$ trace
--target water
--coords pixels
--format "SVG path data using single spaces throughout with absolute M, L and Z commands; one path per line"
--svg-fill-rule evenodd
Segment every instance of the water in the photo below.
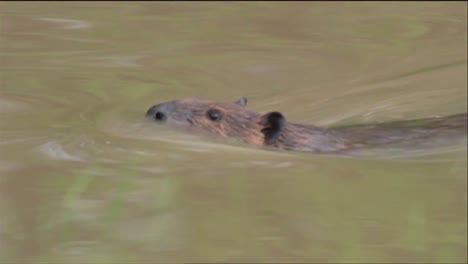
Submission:
M 260 112 L 281 111 L 290 121 L 320 125 L 356 124 L 448 115 L 467 111 L 467 3 L 265 3 L 150 3 L 5 3 L 0 3 L 0 211 L 0 263 L 33 263 L 278 262 L 467 262 L 467 147 L 442 149 L 413 156 L 401 153 L 391 158 L 348 158 L 289 152 L 266 151 L 236 142 L 222 142 L 159 127 L 143 118 L 146 111 L 153 104 L 178 98 L 196 97 L 227 102 L 246 96 L 252 109 Z

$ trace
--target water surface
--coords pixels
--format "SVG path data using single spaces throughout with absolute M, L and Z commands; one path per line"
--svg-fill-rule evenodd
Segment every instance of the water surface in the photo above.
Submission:
M 196 97 L 229 102 L 246 95 L 251 109 L 261 112 L 280 111 L 291 121 L 325 126 L 378 122 L 449 115 L 467 111 L 467 3 L 417 2 L 397 3 L 247 3 L 115 2 L 23 3 L 3 2 L 0 8 L 0 263 L 84 263 L 253 262 L 467 262 L 467 146 L 453 146 L 412 155 L 402 152 L 378 158 L 348 158 L 289 152 L 266 151 L 236 142 L 222 142 L 159 127 L 144 118 L 145 111 L 153 104 L 178 98 Z

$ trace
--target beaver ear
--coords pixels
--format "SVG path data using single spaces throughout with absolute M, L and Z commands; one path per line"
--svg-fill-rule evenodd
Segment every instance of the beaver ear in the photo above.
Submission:
M 286 120 L 281 113 L 277 112 L 269 112 L 261 117 L 261 119 L 260 124 L 264 127 L 260 130 L 264 135 L 265 144 L 270 145 L 275 144 L 279 137 L 283 128 L 284 128 L 286 124 Z
M 243 106 L 246 106 L 247 103 L 247 99 L 244 97 L 242 97 L 238 99 L 235 103 L 235 104 Z

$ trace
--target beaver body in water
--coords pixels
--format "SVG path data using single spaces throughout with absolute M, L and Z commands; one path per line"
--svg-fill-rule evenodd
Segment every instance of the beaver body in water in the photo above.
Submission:
M 461 136 L 466 140 L 467 126 L 467 113 L 443 117 L 389 122 L 383 123 L 324 128 L 307 124 L 300 124 L 287 122 L 283 114 L 279 112 L 272 112 L 261 114 L 246 108 L 247 100 L 243 97 L 234 103 L 225 103 L 194 99 L 177 100 L 158 104 L 153 106 L 147 111 L 146 115 L 158 122 L 173 125 L 193 128 L 223 137 L 240 139 L 249 144 L 272 147 L 280 149 L 319 153 L 344 153 L 355 150 L 399 144 L 422 145 Z

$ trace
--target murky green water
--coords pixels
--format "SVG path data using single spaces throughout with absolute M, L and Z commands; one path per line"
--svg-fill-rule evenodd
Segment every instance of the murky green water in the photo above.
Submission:
M 152 104 L 177 98 L 197 97 L 220 101 L 232 101 L 243 95 L 249 99 L 249 107 L 259 112 L 282 111 L 292 121 L 322 125 L 383 121 L 447 115 L 467 111 L 467 3 L 417 2 L 399 3 L 221 3 L 122 3 L 15 3 L 0 3 L 0 263 L 7 263 L 287 262 L 467 262 L 467 150 L 462 146 L 409 157 L 404 153 L 392 159 L 357 159 L 288 152 L 268 152 L 237 143 L 219 142 L 158 127 L 144 119 L 144 113 Z

